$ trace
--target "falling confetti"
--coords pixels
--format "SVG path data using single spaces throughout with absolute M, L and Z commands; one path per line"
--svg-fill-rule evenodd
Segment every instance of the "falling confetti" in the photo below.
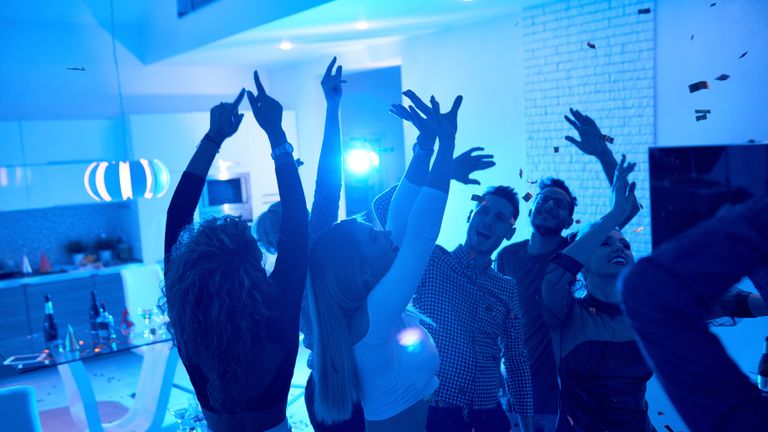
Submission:
M 724 81 L 729 79 L 730 77 L 730 76 L 726 74 L 722 74 L 715 78 L 715 79 L 719 81 Z
M 582 223 L 583 222 L 579 219 L 576 219 L 574 222 L 574 224 L 578 224 L 577 225 Z
M 749 51 L 746 51 L 740 55 L 739 58 L 740 59 L 746 56 L 748 52 Z
M 303 166 L 304 164 L 304 162 L 300 159 L 296 159 L 295 161 L 297 168 Z
M 525 202 L 529 202 L 533 197 L 533 196 L 530 192 L 526 192 L 526 193 L 522 198 Z
M 560 146 L 555 146 L 553 147 L 554 153 L 559 153 L 560 148 L 558 147 Z
M 473 194 L 471 198 L 471 200 L 479 203 L 482 203 L 484 200 L 482 196 L 477 194 Z
M 528 182 L 528 183 L 533 185 L 534 184 L 538 183 L 538 181 L 536 180 L 532 180 L 530 179 L 526 181 Z
M 693 41 L 694 39 L 694 35 L 693 33 L 690 37 L 690 41 Z
M 638 202 L 638 205 L 640 209 L 644 209 L 643 205 L 642 204 Z
M 651 8 L 645 8 L 641 9 L 638 9 L 638 14 L 642 15 L 643 14 L 650 14 L 651 12 Z
M 690 93 L 693 93 L 703 89 L 710 89 L 709 85 L 707 81 L 699 81 L 689 85 L 688 88 Z
M 657 415 L 658 414 L 660 416 L 664 416 L 664 412 L 662 411 L 658 411 Z
M 519 176 L 521 180 L 523 177 L 523 171 L 521 168 L 519 171 Z
M 673 428 L 672 428 L 668 425 L 664 425 L 664 427 L 667 431 L 672 432 L 674 432 Z
M 470 209 L 469 214 L 468 214 L 466 222 L 468 223 L 470 222 L 473 215 L 474 210 L 472 209 Z
M 74 71 L 82 71 L 80 72 L 86 71 L 86 68 L 81 66 L 79 67 L 66 67 L 65 70 Z
M 596 49 L 596 45 L 589 41 L 588 40 L 587 45 L 588 47 L 592 49 Z
M 606 142 L 609 144 L 613 144 L 614 142 L 614 138 L 610 136 L 606 135 L 601 135 L 601 140 Z
M 710 8 L 711 7 L 717 6 L 715 5 L 718 3 L 714 2 L 710 4 Z
M 633 232 L 638 233 L 642 232 L 644 231 L 644 227 L 642 226 L 639 227 L 634 229 Z
M 697 114 L 711 114 L 711 110 L 707 109 L 696 109 L 695 112 Z
M 703 115 L 697 115 L 695 118 L 697 122 L 705 120 L 708 118 L 706 114 L 701 114 Z

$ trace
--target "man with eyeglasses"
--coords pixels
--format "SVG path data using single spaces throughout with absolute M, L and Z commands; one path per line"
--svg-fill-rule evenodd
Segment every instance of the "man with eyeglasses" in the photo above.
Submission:
M 555 360 L 549 330 L 543 319 L 541 304 L 541 292 L 544 273 L 551 257 L 563 250 L 571 242 L 561 234 L 573 224 L 573 214 L 578 201 L 563 180 L 555 178 L 545 178 L 538 183 L 539 190 L 529 214 L 533 232 L 530 239 L 508 245 L 498 253 L 496 264 L 498 272 L 511 277 L 517 281 L 523 317 L 523 329 L 524 341 L 530 364 L 530 369 L 533 385 L 534 411 L 534 431 L 554 431 L 557 422 L 559 390 Z M 594 120 L 578 111 L 571 109 L 572 118 L 565 116 L 566 121 L 574 127 L 579 135 L 580 141 L 568 135 L 564 138 L 584 153 L 596 157 L 611 184 L 617 161 L 606 143 L 614 140 L 602 133 Z M 630 220 L 640 209 L 635 201 L 632 214 L 626 221 Z

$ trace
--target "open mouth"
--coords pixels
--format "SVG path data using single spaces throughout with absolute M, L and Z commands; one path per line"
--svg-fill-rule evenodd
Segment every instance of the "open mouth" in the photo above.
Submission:
M 491 239 L 491 235 L 488 234 L 480 231 L 477 231 L 476 234 L 477 237 L 482 240 L 489 240 Z
M 627 265 L 628 261 L 627 258 L 621 255 L 619 255 L 611 258 L 609 261 L 612 264 L 619 265 L 623 265 L 621 266 Z

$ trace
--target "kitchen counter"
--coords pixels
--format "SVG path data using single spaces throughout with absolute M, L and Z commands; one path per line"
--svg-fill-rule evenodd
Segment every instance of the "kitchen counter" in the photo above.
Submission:
M 99 269 L 87 268 L 43 275 L 35 275 L 27 277 L 10 279 L 0 281 L 0 289 L 18 287 L 24 285 L 35 285 L 44 283 L 57 282 L 103 275 L 108 275 L 118 273 L 123 269 L 138 266 L 144 266 L 145 264 L 141 262 L 136 262 L 106 267 Z

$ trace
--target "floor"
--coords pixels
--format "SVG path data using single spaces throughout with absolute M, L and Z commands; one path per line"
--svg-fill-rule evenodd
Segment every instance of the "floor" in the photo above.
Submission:
M 135 391 L 142 360 L 142 356 L 130 352 L 113 355 L 109 358 L 86 360 L 85 365 L 90 375 L 96 397 L 100 401 L 99 408 L 103 422 L 119 418 L 133 401 L 132 395 Z M 55 367 L 19 375 L 0 365 L 4 369 L 0 375 L 0 388 L 19 385 L 29 385 L 35 389 L 42 426 L 45 432 L 73 432 L 78 430 L 70 420 L 66 397 L 60 377 Z M 307 416 L 303 397 L 305 384 L 309 374 L 306 364 L 308 351 L 302 347 L 299 352 L 288 401 L 287 417 L 295 432 L 313 431 Z M 190 382 L 182 363 L 179 363 L 174 380 L 174 387 L 171 393 L 169 406 L 176 404 L 185 404 L 193 394 Z M 163 430 L 169 432 L 175 430 L 176 421 L 170 414 L 166 414 Z

